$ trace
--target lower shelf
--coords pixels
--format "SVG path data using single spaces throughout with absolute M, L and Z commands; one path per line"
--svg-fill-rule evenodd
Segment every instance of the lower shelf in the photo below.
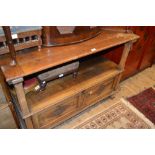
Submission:
M 33 115 L 32 117 L 34 128 L 49 128 L 53 127 L 58 124 L 69 118 L 88 107 L 107 97 L 108 96 L 110 96 L 113 90 L 114 78 L 112 79 L 107 81 L 103 83 L 100 83 L 75 95 L 64 100 L 43 111 Z
M 101 57 L 96 57 L 98 58 L 89 59 L 82 62 L 80 64 L 79 72 L 77 77 L 73 79 L 72 75 L 67 76 L 53 81 L 48 83 L 47 87 L 44 91 L 40 92 L 32 92 L 27 94 L 26 97 L 30 111 L 30 114 L 27 116 L 23 116 L 23 118 L 31 117 L 33 124 L 34 128 L 49 128 L 53 127 L 57 125 L 76 114 L 88 107 L 105 98 L 111 95 L 115 88 L 116 80 L 117 82 L 117 77 L 121 72 L 116 64 L 108 60 Z

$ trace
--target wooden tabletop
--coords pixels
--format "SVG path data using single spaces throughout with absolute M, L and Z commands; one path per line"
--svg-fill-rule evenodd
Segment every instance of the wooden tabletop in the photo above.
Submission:
M 81 43 L 65 46 L 53 47 L 43 48 L 39 50 L 37 49 L 31 49 L 25 52 L 18 52 L 17 55 L 17 64 L 14 66 L 9 65 L 9 64 L 1 66 L 2 71 L 6 79 L 6 81 L 10 81 L 19 78 L 35 73 L 39 72 L 39 71 L 47 69 L 64 63 L 67 62 L 92 54 L 99 52 L 112 47 L 126 43 L 130 41 L 134 41 L 138 39 L 139 37 L 138 35 L 130 33 L 121 33 L 109 31 L 103 31 L 101 34 L 94 38 Z

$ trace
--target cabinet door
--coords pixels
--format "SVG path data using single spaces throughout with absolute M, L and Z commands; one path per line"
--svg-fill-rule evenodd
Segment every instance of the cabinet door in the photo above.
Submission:
M 153 62 L 155 57 L 155 26 L 151 26 L 147 28 L 147 31 L 145 31 L 145 43 L 143 45 L 143 51 L 141 60 L 139 64 L 139 69 L 142 70 L 152 65 Z
M 138 26 L 129 26 L 129 29 L 133 31 L 133 33 L 134 33 L 140 36 L 140 37 L 137 41 L 137 42 L 133 44 L 133 47 L 132 47 L 127 59 L 127 61 L 125 67 L 125 71 L 123 75 L 123 79 L 124 78 L 128 77 L 138 72 L 139 70 L 139 65 L 141 61 L 144 48 L 147 44 L 148 34 L 148 27 Z

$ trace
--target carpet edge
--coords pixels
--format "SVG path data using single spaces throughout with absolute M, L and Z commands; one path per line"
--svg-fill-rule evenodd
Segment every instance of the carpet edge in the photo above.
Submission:
M 155 125 L 142 113 L 135 107 L 129 102 L 124 98 L 119 99 L 128 107 L 134 112 L 143 120 L 144 120 L 146 124 L 151 125 L 149 126 L 153 129 L 155 129 Z

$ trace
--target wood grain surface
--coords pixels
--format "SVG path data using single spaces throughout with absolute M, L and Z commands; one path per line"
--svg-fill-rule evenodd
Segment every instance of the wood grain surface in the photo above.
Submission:
M 1 67 L 6 79 L 6 81 L 10 81 L 11 80 L 29 75 L 49 68 L 70 61 L 86 56 L 91 54 L 96 53 L 109 48 L 112 47 L 131 41 L 137 40 L 140 37 L 134 34 L 122 33 L 107 31 L 103 31 L 101 34 L 94 38 L 90 40 L 77 44 L 66 46 L 43 48 L 41 50 L 35 49 L 30 50 L 27 52 L 22 52 L 17 54 L 17 63 L 15 66 L 7 65 Z

